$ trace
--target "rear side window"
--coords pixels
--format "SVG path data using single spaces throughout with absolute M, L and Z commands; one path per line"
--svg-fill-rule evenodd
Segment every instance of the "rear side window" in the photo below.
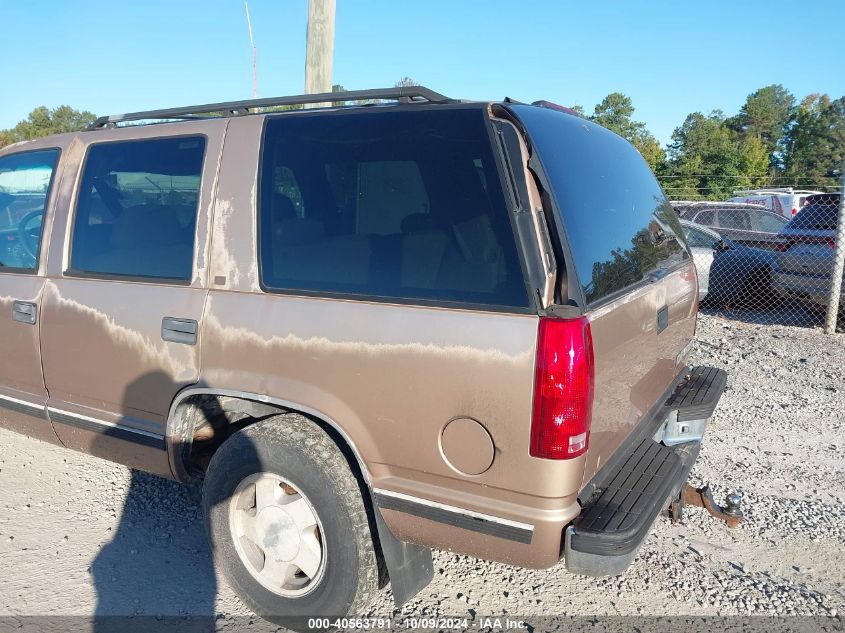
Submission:
M 787 221 L 784 217 L 770 213 L 761 212 L 754 215 L 755 230 L 763 232 L 777 233 L 784 227 Z
M 510 307 L 527 307 L 528 300 L 505 202 L 490 145 L 485 113 L 479 107 L 322 115 L 286 115 L 268 118 L 263 143 L 259 208 L 261 279 L 266 288 L 295 292 L 348 294 L 391 299 L 443 301 Z
M 743 230 L 751 230 L 751 223 L 747 212 L 741 210 L 727 209 L 723 209 L 718 211 L 718 227 L 725 228 Z
M 0 158 L 0 271 L 16 270 L 29 271 L 36 269 L 40 250 L 41 230 L 50 188 L 59 154 L 59 149 L 49 149 L 9 155 Z
M 205 142 L 204 137 L 175 137 L 166 139 L 142 140 L 96 144 L 89 149 L 82 177 L 74 222 L 71 256 L 71 269 L 78 272 L 146 278 L 186 280 L 191 278 L 196 219 Z
M 677 217 L 647 164 L 632 145 L 604 128 L 578 117 L 547 108 L 518 105 L 511 107 L 527 128 L 534 152 L 539 158 L 551 184 L 551 194 L 560 212 L 578 276 L 588 303 L 596 302 L 641 281 L 652 271 L 672 268 L 689 256 L 680 238 L 681 228 Z

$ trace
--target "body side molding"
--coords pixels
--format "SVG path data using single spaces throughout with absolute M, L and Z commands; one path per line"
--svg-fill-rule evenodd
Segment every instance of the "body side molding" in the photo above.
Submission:
M 14 411 L 47 420 L 46 406 L 40 405 L 16 398 L 0 394 L 0 407 Z
M 374 498 L 380 509 L 392 510 L 492 536 L 527 544 L 531 542 L 534 530 L 533 525 L 489 515 L 404 494 L 382 489 L 374 489 Z
M 51 421 L 127 441 L 162 450 L 166 449 L 164 436 L 158 434 L 68 411 L 48 406 L 47 413 Z

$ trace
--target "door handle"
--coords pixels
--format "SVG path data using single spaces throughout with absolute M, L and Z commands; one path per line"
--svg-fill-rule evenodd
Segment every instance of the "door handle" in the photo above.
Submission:
M 658 310 L 657 314 L 657 318 L 656 333 L 659 334 L 667 328 L 669 324 L 669 310 L 667 305 Z
M 196 320 L 184 319 L 169 317 L 162 318 L 161 337 L 165 341 L 189 345 L 195 345 L 197 341 L 198 324 Z
M 13 301 L 13 319 L 14 321 L 30 325 L 34 325 L 37 321 L 37 306 L 35 303 L 22 301 Z

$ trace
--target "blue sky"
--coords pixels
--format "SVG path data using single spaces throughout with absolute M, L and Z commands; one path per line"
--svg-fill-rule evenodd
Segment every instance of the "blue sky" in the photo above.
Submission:
M 845 54 L 838 34 L 845 23 L 845 3 L 840 0 L 699 2 L 658 0 L 618 2 L 427 0 L 337 0 L 334 80 L 349 89 L 389 86 L 405 75 L 450 96 L 478 99 L 510 97 L 525 101 L 546 99 L 567 105 L 582 104 L 588 112 L 609 92 L 621 91 L 633 98 L 636 114 L 665 143 L 689 111 L 718 109 L 735 114 L 749 92 L 770 83 L 782 83 L 799 98 L 813 91 L 845 96 Z M 11 127 L 37 105 L 67 105 L 103 114 L 251 97 L 251 57 L 242 0 L 42 1 L 0 0 L 0 128 Z M 303 92 L 306 0 L 249 0 L 259 58 L 260 97 Z

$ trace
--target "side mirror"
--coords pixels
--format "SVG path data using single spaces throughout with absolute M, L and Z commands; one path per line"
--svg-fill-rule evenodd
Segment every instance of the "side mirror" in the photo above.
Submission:
M 731 246 L 726 242 L 722 239 L 715 243 L 715 250 L 718 252 L 726 252 L 731 250 Z

